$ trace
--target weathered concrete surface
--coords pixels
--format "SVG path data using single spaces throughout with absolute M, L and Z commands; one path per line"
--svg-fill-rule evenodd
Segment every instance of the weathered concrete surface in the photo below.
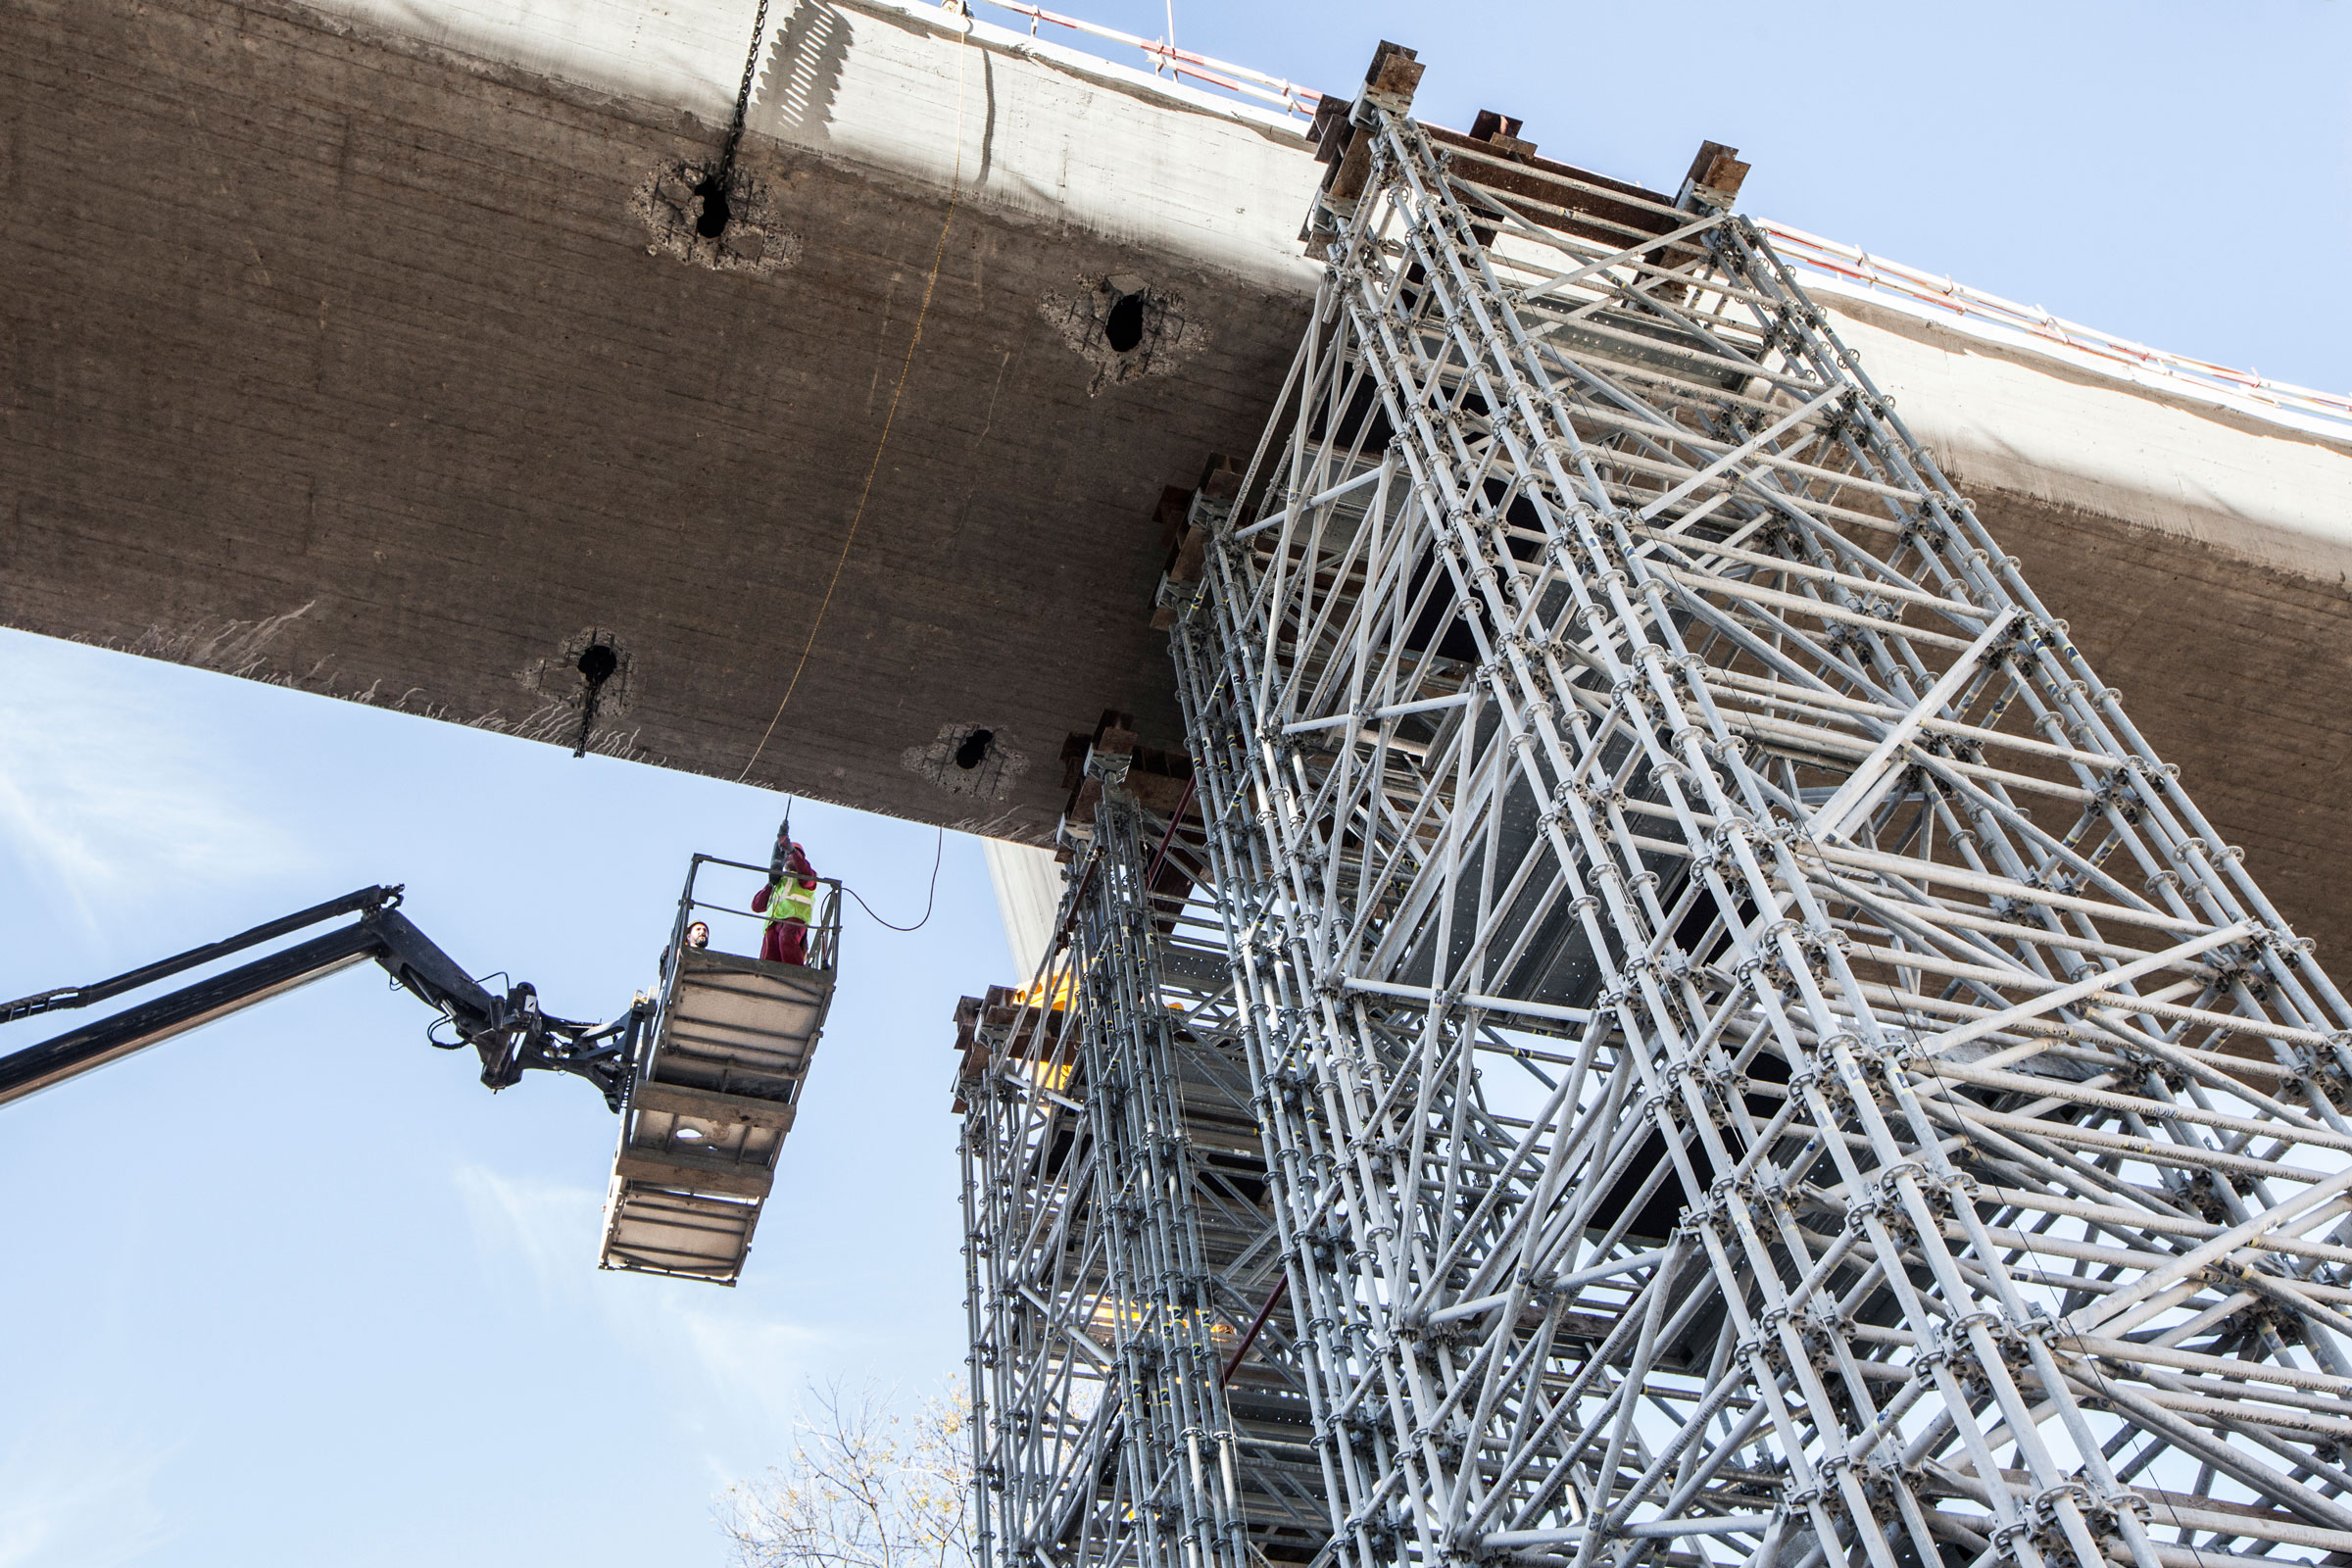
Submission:
M 1282 124 L 1105 65 L 882 0 L 780 6 L 746 144 L 758 258 L 693 241 L 662 187 L 716 145 L 753 9 L 478 0 L 333 0 L 331 14 L 273 0 L 0 0 L 0 621 L 569 742 L 579 722 L 573 658 L 592 631 L 622 649 L 599 748 L 1035 842 L 1061 803 L 1061 744 L 1108 708 L 1134 712 L 1148 744 L 1177 738 L 1164 662 L 1144 606 L 1162 554 L 1153 506 L 1213 452 L 1248 448 L 1294 345 L 1313 275 L 1294 240 L 1316 167 Z M 2335 442 L 2137 390 L 2064 362 L 1830 295 L 1866 364 L 1891 392 L 2297 926 L 2331 950 L 2352 932 L 2343 681 L 2352 659 L 2352 454 Z M 1101 281 L 1150 289 L 1160 338 L 1124 357 L 1101 341 Z M 788 710 L 760 751 L 840 559 L 845 564 Z M 979 767 L 956 767 L 955 745 L 977 727 L 995 736 Z
M 2176 763 L 2216 829 L 2247 851 L 2247 862 L 2282 912 L 2331 958 L 2352 944 L 2352 717 L 2343 696 L 2352 684 L 2352 448 L 2229 409 L 2147 392 L 2068 364 L 2063 356 L 2016 349 L 1824 290 L 1816 295 L 1840 313 L 1837 328 L 2010 552 L 2163 757 Z
M 1838 315 L 1837 329 L 1883 387 L 1897 397 L 1898 412 L 1950 474 L 1998 506 L 2013 498 L 2050 507 L 2128 519 L 2134 527 L 2211 546 L 2227 558 L 2341 585 L 2352 563 L 2352 424 L 2327 434 L 2230 406 L 2247 400 L 2204 399 L 2132 384 L 2075 362 L 2062 349 L 2003 344 L 1997 335 L 1898 312 L 1872 299 L 1840 294 L 1817 278 L 1814 293 Z
M 1206 111 L 1191 117 L 1198 180 L 1228 176 L 1182 252 L 1038 217 L 1052 202 L 1005 144 L 1065 111 L 1073 83 L 1050 69 L 924 33 L 966 77 L 968 192 L 949 222 L 941 193 L 819 151 L 756 139 L 744 166 L 768 196 L 782 267 L 723 270 L 662 253 L 647 187 L 714 144 L 710 126 L 669 109 L 495 66 L 287 7 L 208 0 L 5 5 L 7 390 L 0 464 L 0 619 L 569 742 L 581 684 L 570 663 L 592 629 L 612 635 L 625 661 L 603 705 L 607 750 L 1014 837 L 1050 833 L 1062 797 L 1060 747 L 1110 708 L 1133 711 L 1155 743 L 1177 736 L 1170 684 L 1144 616 L 1163 547 L 1154 508 L 1212 452 L 1251 440 L 1297 338 L 1301 261 L 1275 257 L 1250 192 L 1295 227 L 1305 189 L 1267 191 L 1260 151 L 1291 136 Z M 1163 343 L 1126 359 L 1083 350 L 1091 279 L 1133 274 L 1163 304 Z M 1127 116 L 1183 113 L 1107 91 L 1087 116 L 1102 140 Z M 789 710 L 754 765 L 840 561 L 845 563 Z M 956 737 L 992 730 L 981 766 L 953 765 Z M 821 74 L 852 14 L 826 7 L 834 31 L 813 45 Z M 861 74 L 838 72 L 818 97 L 854 96 Z M 802 81 L 800 133 L 827 133 Z M 867 81 L 877 116 L 897 88 Z M 1017 179 L 1021 202 L 983 199 Z
M 2053 612 L 2068 619 L 2077 641 L 2162 758 L 2179 763 L 2197 803 L 2227 841 L 2245 848 L 2247 864 L 2278 907 L 2300 933 L 2315 938 L 2331 973 L 2341 973 L 2352 945 L 2352 719 L 2343 695 L 2352 688 L 2352 608 L 2342 587 L 2246 564 L 2223 551 L 2086 512 L 1976 489 L 1985 518 Z

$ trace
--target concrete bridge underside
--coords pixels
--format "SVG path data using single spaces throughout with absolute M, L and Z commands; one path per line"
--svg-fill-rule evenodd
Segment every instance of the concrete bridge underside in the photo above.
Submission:
M 1293 238 L 1318 171 L 1296 129 L 872 0 L 788 9 L 763 69 L 744 158 L 759 254 L 689 239 L 677 182 L 719 139 L 749 11 L 627 52 L 501 47 L 498 24 L 393 25 L 435 10 L 356 0 L 331 15 L 275 0 L 0 0 L 1 57 L 0 622 L 571 745 L 580 727 L 579 650 L 600 634 L 620 651 L 594 736 L 599 750 L 1013 839 L 1049 839 L 1066 795 L 1063 749 L 1109 710 L 1132 713 L 1146 746 L 1182 749 L 1150 596 L 1168 543 L 1161 502 L 1213 453 L 1249 450 L 1297 341 L 1315 275 Z M 1941 337 L 1933 325 L 1849 304 L 1841 325 L 2041 591 L 2299 929 L 2332 952 L 2352 931 L 2352 733 L 2340 698 L 2352 660 L 2350 450 Z M 1152 303 L 1146 342 L 1122 354 L 1104 340 L 1106 301 L 1139 288 Z M 2058 411 L 2007 429 L 1984 401 L 2004 376 Z M 2106 445 L 2097 463 L 2070 464 L 2069 417 Z

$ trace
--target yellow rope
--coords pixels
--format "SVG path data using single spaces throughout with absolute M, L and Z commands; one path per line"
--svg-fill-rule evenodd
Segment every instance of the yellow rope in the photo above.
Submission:
M 964 55 L 971 24 L 967 13 L 963 19 L 964 30 L 959 36 L 954 170 L 947 209 L 908 345 L 880 434 L 854 514 L 822 601 L 786 690 L 760 740 L 737 778 L 743 782 L 762 754 L 796 690 L 824 619 L 862 518 L 896 416 L 936 286 L 960 191 L 961 132 L 964 91 Z

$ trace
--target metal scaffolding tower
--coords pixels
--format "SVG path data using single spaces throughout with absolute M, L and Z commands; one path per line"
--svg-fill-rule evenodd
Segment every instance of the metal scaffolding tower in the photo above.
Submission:
M 1327 1538 L 1323 1491 L 1287 1327 L 1271 1321 L 1285 1279 L 1216 912 L 1190 901 L 1199 853 L 1120 789 L 1122 758 L 1096 760 L 1106 787 L 1064 902 L 1058 948 L 1031 989 L 967 1002 L 962 1138 L 979 1508 L 983 1562 L 1150 1564 L 1180 1568 L 1241 1568 L 1254 1560 L 1306 1561 Z
M 1229 969 L 1169 1007 L 1127 817 L 1104 807 L 1060 971 L 1076 1014 L 994 1051 L 967 1141 L 989 1464 L 1005 1558 L 1059 1563 L 1237 1557 L 1222 1495 L 1187 1478 L 1187 1432 L 1215 1441 L 1214 1324 L 1247 1322 L 1250 1294 L 1185 1298 L 1191 1255 L 1120 1250 L 1185 1208 L 1159 1165 L 1172 1040 L 1188 1031 L 1262 1135 L 1266 1207 L 1289 1277 L 1283 1354 L 1308 1400 L 1333 1561 L 1871 1568 L 2342 1562 L 2352 1550 L 2352 1013 L 1781 263 L 1730 201 L 1742 166 L 1711 144 L 1673 201 L 1541 159 L 1496 116 L 1465 137 L 1409 119 L 1411 56 L 1387 45 L 1354 105 L 1317 122 L 1330 172 L 1309 228 L 1329 270 L 1275 418 L 1231 506 L 1204 503 L 1164 588 L 1206 855 L 1185 907 L 1218 911 Z M 1094 1490 L 1111 1401 L 1130 1413 L 1122 1494 Z

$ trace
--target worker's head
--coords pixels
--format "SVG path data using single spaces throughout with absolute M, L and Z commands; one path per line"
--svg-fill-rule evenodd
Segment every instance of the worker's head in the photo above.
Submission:
M 688 926 L 686 937 L 686 945 L 691 948 L 701 950 L 708 948 L 710 935 L 708 923 L 698 920 Z

